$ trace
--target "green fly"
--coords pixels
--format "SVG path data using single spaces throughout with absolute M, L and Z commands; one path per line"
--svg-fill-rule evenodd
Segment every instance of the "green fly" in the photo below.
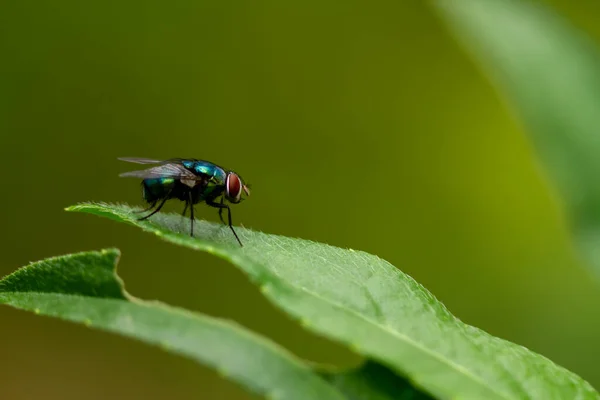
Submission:
M 151 212 L 138 220 L 145 220 L 161 210 L 168 199 L 178 199 L 185 202 L 185 207 L 182 214 L 184 218 L 189 207 L 190 211 L 190 236 L 194 235 L 194 205 L 203 202 L 210 206 L 218 209 L 221 221 L 225 224 L 223 217 L 223 210 L 227 209 L 228 225 L 239 243 L 243 246 L 233 227 L 230 206 L 223 201 L 226 200 L 234 205 L 243 200 L 242 193 L 249 197 L 250 193 L 249 188 L 238 174 L 233 171 L 225 169 L 211 162 L 194 159 L 186 159 L 176 158 L 162 161 L 140 158 L 119 158 L 120 160 L 140 164 L 156 164 L 148 169 L 127 172 L 119 175 L 123 177 L 130 177 L 141 178 L 142 194 L 149 207 L 139 212 Z

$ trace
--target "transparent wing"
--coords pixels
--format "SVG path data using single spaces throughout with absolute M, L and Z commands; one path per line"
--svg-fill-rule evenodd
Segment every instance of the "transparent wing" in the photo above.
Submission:
M 135 171 L 126 172 L 119 175 L 121 177 L 132 177 L 144 179 L 153 178 L 173 178 L 187 180 L 192 180 L 201 181 L 203 178 L 194 174 L 181 165 L 170 163 L 168 164 L 159 165 L 148 169 Z
M 133 163 L 144 164 L 159 164 L 165 162 L 160 160 L 155 160 L 143 158 L 131 157 L 120 157 L 119 160 Z

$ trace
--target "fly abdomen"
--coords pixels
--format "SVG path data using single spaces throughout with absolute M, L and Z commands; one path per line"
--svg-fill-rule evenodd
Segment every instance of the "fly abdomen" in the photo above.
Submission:
M 175 179 L 171 178 L 151 178 L 142 180 L 142 194 L 145 201 L 149 203 L 153 203 L 170 195 L 171 194 L 176 183 Z

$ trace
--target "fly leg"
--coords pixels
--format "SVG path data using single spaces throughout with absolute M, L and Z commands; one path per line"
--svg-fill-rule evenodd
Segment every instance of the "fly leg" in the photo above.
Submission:
M 149 214 L 143 217 L 137 219 L 139 220 L 139 221 L 148 219 L 150 217 L 156 213 L 160 211 L 160 210 L 164 205 L 168 199 L 168 196 L 166 196 L 161 202 L 156 209 Z
M 143 213 L 152 210 L 155 206 L 157 202 L 158 201 L 155 201 L 151 203 L 150 206 L 142 210 L 138 210 L 132 212 L 134 213 Z
M 173 191 L 173 189 L 171 189 L 168 193 L 161 201 L 157 208 L 149 214 L 143 217 L 137 219 L 139 220 L 139 221 L 147 219 L 156 213 L 159 212 L 166 202 L 170 197 Z
M 189 204 L 190 207 L 190 236 L 194 237 L 194 212 L 193 195 L 191 190 L 189 193 L 189 199 L 186 203 L 186 210 Z M 185 209 L 184 212 L 185 214 Z
M 233 233 L 239 244 L 243 247 L 243 245 L 237 234 L 234 229 L 232 224 L 232 220 L 231 211 L 229 205 L 223 203 L 223 199 L 221 199 L 221 203 L 214 202 L 214 200 L 208 200 L 206 201 L 207 205 L 208 205 L 212 207 L 219 208 L 219 214 L 222 215 L 222 211 L 223 209 L 227 209 L 228 213 L 228 225 Z
M 191 202 L 188 198 L 185 202 L 185 206 L 183 212 L 182 211 L 182 216 L 185 218 L 187 210 L 191 203 Z M 190 236 L 193 236 L 193 223 L 194 219 L 193 215 L 194 211 L 193 205 L 192 204 L 191 211 L 191 225 Z
M 225 224 L 226 224 L 223 217 L 222 212 L 223 214 L 224 204 L 224 197 L 221 197 L 220 204 L 222 205 L 219 208 L 219 215 L 220 219 L 224 225 Z

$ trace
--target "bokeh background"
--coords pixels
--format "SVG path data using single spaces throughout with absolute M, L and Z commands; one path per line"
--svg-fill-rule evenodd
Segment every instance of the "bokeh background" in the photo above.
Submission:
M 132 167 L 115 159 L 121 155 L 159 158 L 188 157 L 207 159 L 238 171 L 253 187 L 251 199 L 234 208 L 234 221 L 259 230 L 364 250 L 385 258 L 426 286 L 462 320 L 546 355 L 600 387 L 600 315 L 600 281 L 589 275 L 573 254 L 558 200 L 540 170 L 525 134 L 486 79 L 455 42 L 424 1 L 264 1 L 216 2 L 184 0 L 165 2 L 6 0 L 0 2 L 0 144 L 2 183 L 0 210 L 2 254 L 0 274 L 6 274 L 31 261 L 71 252 L 115 246 L 124 252 L 119 269 L 131 293 L 233 320 L 271 338 L 304 358 L 345 366 L 356 365 L 360 360 L 342 347 L 305 332 L 265 300 L 240 272 L 221 260 L 162 242 L 136 229 L 88 215 L 64 213 L 63 207 L 85 200 L 141 203 L 138 182 L 116 177 Z M 2 307 L 0 311 L 0 398 L 10 400 L 55 399 L 251 399 L 249 394 L 200 365 L 124 338 Z M 600 42 L 600 2 L 553 0 L 545 2 Z M 200 216 L 217 221 L 215 210 L 198 207 Z M 168 208 L 180 212 L 181 203 Z

